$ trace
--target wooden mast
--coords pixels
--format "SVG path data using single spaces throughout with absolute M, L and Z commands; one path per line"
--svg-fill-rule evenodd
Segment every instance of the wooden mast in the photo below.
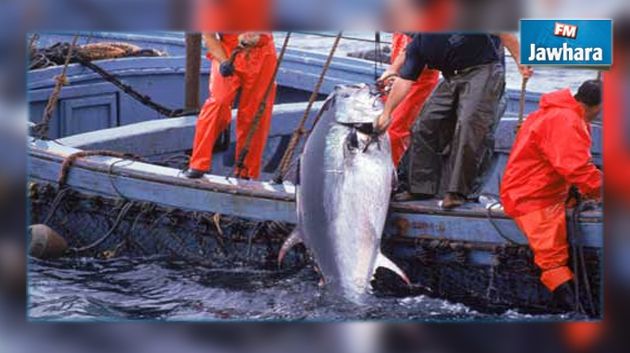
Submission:
M 186 60 L 185 83 L 185 109 L 195 110 L 199 108 L 199 95 L 200 75 L 201 53 L 201 33 L 186 33 L 185 37 L 186 49 Z

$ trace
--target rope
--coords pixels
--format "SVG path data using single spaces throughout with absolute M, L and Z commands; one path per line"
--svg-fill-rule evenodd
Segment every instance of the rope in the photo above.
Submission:
M 498 235 L 509 243 L 513 245 L 519 245 L 517 242 L 505 235 L 496 223 L 492 213 L 492 208 L 496 206 L 501 204 L 500 201 L 496 201 L 486 207 L 487 212 L 486 213 L 487 218 L 495 230 L 497 231 Z
M 99 66 L 93 63 L 81 55 L 76 55 L 76 58 L 79 63 L 101 76 L 105 80 L 113 84 L 126 94 L 142 104 L 162 115 L 170 118 L 175 117 L 198 114 L 199 109 L 171 109 L 153 101 L 149 96 L 142 94 L 131 87 L 131 86 L 124 83 L 119 79 Z
M 114 184 L 111 178 L 112 169 L 115 164 L 124 161 L 129 157 L 139 159 L 139 157 L 119 152 L 103 150 L 97 150 L 95 151 L 80 151 L 70 155 L 64 159 L 61 168 L 58 179 L 58 183 L 59 191 L 52 204 L 51 209 L 44 223 L 48 223 L 63 198 L 70 189 L 65 187 L 70 169 L 74 162 L 79 158 L 90 156 L 106 156 L 120 158 L 122 159 L 111 164 L 108 173 L 113 188 L 123 200 L 126 200 Z M 107 233 L 94 242 L 86 246 L 78 248 L 69 248 L 70 252 L 78 253 L 90 250 L 104 242 L 115 230 L 125 215 L 134 204 L 132 201 L 126 201 L 121 210 L 114 224 Z
M 579 225 L 579 217 L 584 208 L 584 204 L 581 196 L 576 191 L 575 195 L 576 205 L 570 216 L 570 225 L 569 229 L 572 237 L 572 264 L 574 275 L 575 307 L 575 311 L 579 313 L 586 313 L 586 311 L 582 305 L 580 298 L 580 288 L 584 287 L 586 293 L 591 315 L 595 316 L 597 310 L 595 306 L 591 287 L 585 260 L 584 255 L 583 246 L 581 242 L 581 233 Z M 585 283 L 580 283 L 582 279 Z M 580 280 L 580 273 L 582 277 Z
M 35 33 L 30 37 L 28 48 L 30 53 L 33 54 L 35 50 L 35 44 L 39 38 L 39 34 Z
M 49 130 L 49 123 L 52 117 L 52 115 L 59 99 L 62 87 L 67 84 L 67 69 L 73 56 L 73 52 L 79 37 L 78 35 L 75 35 L 67 53 L 62 70 L 61 74 L 55 77 L 55 85 L 45 108 L 41 121 L 34 126 L 33 130 L 36 136 L 42 139 L 47 137 Z
M 125 159 L 134 159 L 138 160 L 141 158 L 131 154 L 105 150 L 96 150 L 92 151 L 80 151 L 72 154 L 66 157 L 62 163 L 57 183 L 59 188 L 62 189 L 65 185 L 67 181 L 69 171 L 74 162 L 78 159 L 90 156 L 102 156 L 118 158 Z
M 339 32 L 336 37 L 315 87 L 308 102 L 306 109 L 301 119 L 297 128 L 293 133 L 290 141 L 279 165 L 278 171 L 273 181 L 278 184 L 283 182 L 285 176 L 288 171 L 295 150 L 303 134 L 305 133 L 304 126 L 309 116 L 310 111 L 314 102 L 317 98 L 322 84 L 335 52 L 342 36 L 342 32 Z
M 295 31 L 294 33 L 309 35 L 312 35 L 322 37 L 334 38 L 337 36 L 332 34 L 314 32 L 304 31 Z M 370 43 L 374 43 L 374 40 L 366 38 L 355 37 L 351 36 L 341 36 L 342 39 L 344 39 L 362 42 Z M 381 43 L 388 44 L 392 44 L 391 42 L 385 41 L 381 41 Z
M 381 52 L 381 36 L 379 31 L 376 31 L 375 34 L 374 49 L 375 53 L 374 68 L 374 79 L 375 81 L 379 79 L 378 71 L 379 66 L 380 68 L 381 63 L 381 61 L 380 63 L 382 53 Z
M 79 253 L 83 252 L 88 251 L 100 245 L 111 236 L 119 225 L 126 214 L 134 205 L 134 201 L 129 201 L 124 204 L 121 209 L 113 225 L 103 236 L 92 243 L 88 245 L 82 247 L 76 248 L 69 248 L 69 251 L 75 253 Z
M 287 32 L 287 35 L 285 36 L 282 48 L 277 60 L 271 79 L 267 86 L 261 101 L 259 105 L 248 133 L 244 144 L 239 154 L 233 171 L 233 175 L 239 176 L 244 168 L 244 162 L 250 148 L 253 137 L 257 130 L 263 115 L 267 107 L 267 100 L 275 85 L 275 79 L 279 70 L 279 67 L 282 61 L 288 45 L 291 34 L 291 32 Z
M 139 159 L 134 160 L 122 159 L 122 158 L 116 161 L 115 161 L 108 166 L 108 178 L 113 190 L 115 191 L 119 198 L 124 199 L 128 199 L 122 193 L 116 185 L 115 182 L 113 171 L 114 171 L 114 167 L 118 164 L 126 161 L 132 163 Z
M 519 131 L 522 124 L 524 120 L 525 97 L 526 93 L 526 87 L 529 79 L 523 76 L 522 81 L 520 94 L 519 107 L 519 113 L 517 126 L 515 128 L 515 135 Z
M 70 189 L 71 188 L 64 188 L 59 191 L 55 197 L 55 198 L 51 204 L 51 207 L 46 217 L 43 222 L 43 224 L 47 224 L 49 223 L 64 197 L 69 193 Z
M 310 129 L 304 132 L 305 139 L 307 140 L 308 138 L 323 115 L 323 114 L 327 109 L 327 104 L 329 104 L 330 100 L 331 99 L 327 99 L 324 104 L 323 106 L 315 117 L 315 118 Z M 292 170 L 298 165 L 299 159 L 298 160 L 297 158 L 292 160 L 285 174 Z M 301 147 L 299 155 L 303 153 L 305 147 L 305 143 Z
M 117 87 L 126 94 L 142 104 L 162 115 L 168 117 L 177 117 L 187 115 L 199 114 L 199 109 L 171 109 L 155 102 L 148 96 L 137 91 L 130 86 L 124 83 L 119 79 L 91 61 L 100 57 L 92 55 L 93 50 L 86 45 L 84 52 L 76 46 L 79 36 L 75 35 L 71 44 L 57 44 L 51 47 L 44 52 L 32 52 L 30 68 L 45 67 L 56 65 L 46 56 L 56 52 L 63 53 L 67 49 L 61 74 L 55 78 L 56 82 L 43 114 L 42 120 L 33 129 L 34 134 L 41 139 L 46 138 L 48 134 L 50 120 L 52 119 L 52 114 L 57 104 L 62 87 L 67 84 L 67 68 L 71 62 L 76 62 L 98 74 L 106 81 L 111 83 Z M 120 56 L 129 55 L 138 56 L 149 54 L 144 50 L 138 50 L 134 51 L 125 47 L 130 45 L 123 43 L 107 43 L 108 47 L 100 48 L 104 50 L 108 48 L 117 50 L 121 52 Z M 100 45 L 101 47 L 106 44 L 101 43 L 93 44 L 96 49 Z M 35 34 L 31 40 L 32 44 L 35 40 Z M 59 55 L 54 55 L 53 60 Z
M 575 304 L 574 311 L 583 314 L 584 310 L 581 304 L 580 295 L 580 291 L 581 285 L 579 275 L 578 261 L 577 254 L 577 239 L 574 238 L 571 243 L 572 253 L 573 254 L 572 259 L 572 268 L 574 275 L 574 286 Z M 575 230 L 571 229 L 571 234 L 575 235 Z M 571 227 L 572 229 L 574 225 L 571 218 Z

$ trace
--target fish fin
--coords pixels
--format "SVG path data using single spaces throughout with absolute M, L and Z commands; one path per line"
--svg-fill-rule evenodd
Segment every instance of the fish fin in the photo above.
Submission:
M 398 267 L 397 265 L 379 251 L 376 261 L 374 269 L 375 271 L 378 267 L 382 267 L 390 270 L 397 274 L 410 287 L 411 283 L 408 277 L 403 270 Z
M 303 243 L 303 239 L 301 230 L 297 226 L 283 243 L 280 249 L 278 256 L 278 266 L 281 267 L 283 259 L 286 255 L 294 246 L 298 244 Z

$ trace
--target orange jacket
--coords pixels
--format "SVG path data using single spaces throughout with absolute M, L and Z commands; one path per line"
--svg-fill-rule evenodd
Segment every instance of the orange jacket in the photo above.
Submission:
M 501 186 L 501 198 L 506 213 L 513 217 L 518 217 L 554 204 L 563 202 L 567 199 L 570 186 L 575 185 L 584 196 L 598 196 L 601 191 L 602 181 L 602 174 L 593 163 L 590 151 L 591 145 L 590 126 L 584 119 L 584 109 L 574 98 L 568 88 L 543 95 L 540 101 L 540 109 L 528 116 L 517 136 L 507 163 Z
M 396 58 L 405 50 L 408 44 L 412 41 L 412 37 L 402 32 L 394 32 L 392 37 L 391 56 L 391 62 L 393 63 Z

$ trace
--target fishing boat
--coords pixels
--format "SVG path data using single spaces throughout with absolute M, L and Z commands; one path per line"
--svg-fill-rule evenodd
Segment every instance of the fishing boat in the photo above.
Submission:
M 225 145 L 214 152 L 211 174 L 197 180 L 186 179 L 180 172 L 186 166 L 196 119 L 195 115 L 164 119 L 150 119 L 94 129 L 52 140 L 29 137 L 29 176 L 30 224 L 47 224 L 69 242 L 71 255 L 103 257 L 130 256 L 165 256 L 211 266 L 245 265 L 268 270 L 277 270 L 276 258 L 280 246 L 295 225 L 295 167 L 279 182 L 269 181 L 277 178 L 280 161 L 309 103 L 280 97 L 274 108 L 271 131 L 264 154 L 263 170 L 259 182 L 233 178 L 235 154 L 234 133 Z M 512 220 L 506 217 L 497 201 L 498 184 L 511 147 L 518 118 L 514 110 L 516 92 L 508 92 L 508 108 L 497 129 L 494 160 L 482 186 L 479 199 L 455 210 L 442 210 L 436 200 L 391 203 L 382 246 L 385 253 L 403 268 L 413 282 L 411 287 L 404 286 L 388 273 L 379 273 L 375 285 L 377 295 L 405 295 L 426 294 L 468 304 L 481 310 L 499 310 L 516 309 L 528 312 L 549 313 L 556 310 L 551 294 L 542 285 L 525 238 Z M 584 271 L 580 271 L 582 300 L 592 316 L 600 315 L 601 283 L 600 263 L 603 244 L 602 209 L 579 210 L 572 214 L 572 241 L 579 247 Z M 278 85 L 309 94 L 316 80 L 301 79 L 301 72 L 318 72 L 324 63 L 308 52 L 296 52 L 295 61 L 284 61 L 278 76 Z M 322 93 L 332 92 L 334 85 L 374 81 L 372 66 L 361 59 L 343 58 L 333 64 Z M 284 271 L 312 264 L 306 250 L 299 247 L 286 258 Z M 601 167 L 601 126 L 593 125 L 593 158 Z M 323 101 L 316 101 L 305 125 L 311 127 Z M 127 59 L 117 59 L 104 65 L 135 65 Z M 535 106 L 537 95 L 528 96 L 529 111 Z M 93 75 L 76 66 L 77 77 Z M 85 85 L 103 84 L 97 80 L 85 78 Z
M 122 43 L 155 50 L 164 55 L 153 57 L 126 57 L 97 60 L 92 63 L 131 87 L 140 94 L 170 109 L 184 108 L 184 82 L 186 62 L 184 36 L 180 33 L 125 33 L 89 32 L 79 34 L 77 45 L 100 43 Z M 55 138 L 166 117 L 127 94 L 121 89 L 89 68 L 72 62 L 67 69 L 66 75 L 68 84 L 62 89 L 50 121 L 48 138 Z M 277 76 L 278 91 L 276 95 L 276 104 L 307 101 L 320 76 L 327 54 L 291 48 L 289 44 Z M 322 101 L 338 84 L 352 84 L 362 82 L 372 82 L 384 69 L 383 64 L 376 67 L 372 61 L 335 55 L 323 80 L 317 99 Z M 63 71 L 62 64 L 28 71 L 27 84 L 29 108 L 29 120 L 36 124 L 41 120 L 49 98 L 55 88 L 56 79 Z M 36 47 L 46 48 L 59 43 L 71 43 L 75 33 L 64 32 L 39 34 Z M 201 61 L 200 101 L 207 99 L 210 61 L 205 59 Z M 519 105 L 519 91 L 506 90 L 507 112 L 517 112 Z M 527 92 L 525 112 L 536 110 L 539 93 Z

